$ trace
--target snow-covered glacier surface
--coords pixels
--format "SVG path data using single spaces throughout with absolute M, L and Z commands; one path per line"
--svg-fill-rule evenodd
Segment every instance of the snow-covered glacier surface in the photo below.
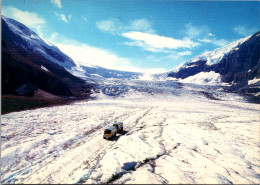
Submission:
M 89 101 L 81 101 L 68 105 L 43 108 L 12 113 L 2 115 L 1 128 L 1 177 L 2 183 L 53 183 L 57 184 L 88 183 L 138 183 L 144 184 L 169 183 L 173 184 L 178 183 L 209 183 L 220 184 L 224 183 L 251 184 L 260 183 L 260 144 L 259 105 L 246 102 L 244 98 L 238 95 L 225 92 L 221 87 L 189 85 L 170 82 L 154 82 L 144 81 L 132 82 L 128 81 L 128 85 L 113 84 L 123 89 L 128 89 L 116 96 L 107 96 L 106 91 L 110 84 L 104 84 L 102 91 L 96 92 L 96 99 Z M 124 125 L 124 131 L 120 133 L 112 140 L 103 140 L 103 130 L 116 121 L 122 121 Z

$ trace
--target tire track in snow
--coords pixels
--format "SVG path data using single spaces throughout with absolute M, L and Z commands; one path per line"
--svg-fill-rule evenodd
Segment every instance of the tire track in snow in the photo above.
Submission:
M 95 170 L 99 164 L 100 162 L 106 154 L 107 152 L 107 150 L 111 149 L 116 143 L 118 141 L 113 140 L 111 141 L 107 141 L 104 145 L 100 146 L 98 152 L 97 152 L 91 156 L 95 156 L 93 157 L 89 160 L 84 162 L 87 163 L 87 166 L 82 169 L 89 169 L 89 171 L 79 179 L 76 183 L 84 183 L 88 181 L 91 177 L 92 174 Z M 132 112 L 134 113 L 129 116 L 129 113 L 124 113 L 125 115 L 123 121 L 132 117 L 134 117 L 140 113 L 144 111 L 142 110 L 138 112 Z M 145 115 L 149 113 L 151 109 L 147 110 L 143 113 L 142 114 L 142 116 L 140 116 L 135 120 L 135 124 L 134 126 L 138 124 L 138 123 Z M 102 174 L 99 178 L 99 179 L 91 179 L 97 181 L 98 180 L 102 177 Z M 108 145 L 107 144 L 108 142 L 112 142 Z
M 140 120 L 144 118 L 149 112 L 152 112 L 150 111 L 154 108 L 151 108 L 147 110 L 140 116 L 135 120 L 135 124 L 131 127 L 126 135 L 131 135 L 136 127 L 137 127 L 138 123 L 140 123 Z
M 93 132 L 89 133 L 88 138 L 91 139 L 98 137 L 102 137 L 101 141 L 98 146 L 99 146 L 91 156 L 89 160 L 85 160 L 82 164 L 75 168 L 74 169 L 70 174 L 72 176 L 75 171 L 81 168 L 84 170 L 89 169 L 91 169 L 77 181 L 77 183 L 81 183 L 85 182 L 90 178 L 92 173 L 94 170 L 99 164 L 103 157 L 106 153 L 106 149 L 107 150 L 113 147 L 116 143 L 116 141 L 108 141 L 104 140 L 102 136 L 103 132 L 103 129 L 107 127 L 107 124 L 103 124 L 103 126 Z M 123 121 L 130 116 L 128 112 L 123 114 L 116 117 L 124 117 L 123 120 Z M 73 148 L 79 147 L 83 144 L 78 144 L 78 145 Z M 137 114 L 135 111 L 131 116 L 133 116 Z M 86 143 L 86 140 L 85 140 L 80 143 Z M 90 140 L 87 140 L 87 142 L 90 142 Z M 112 120 L 115 120 L 113 117 Z M 110 121 L 111 123 L 114 121 Z M 110 143 L 109 145 L 106 143 Z M 99 133 L 101 132 L 102 134 Z
M 79 135 L 74 137 L 74 138 L 68 140 L 63 143 L 62 146 L 63 149 L 59 151 L 55 151 L 52 153 L 50 153 L 42 158 L 39 159 L 35 161 L 36 160 L 31 161 L 31 165 L 21 170 L 17 171 L 3 179 L 2 182 L 14 182 L 21 177 L 17 177 L 22 174 L 26 174 L 27 175 L 22 178 L 28 179 L 27 178 L 31 179 L 28 176 L 28 171 L 33 171 L 33 173 L 36 173 L 40 171 L 45 167 L 43 166 L 48 166 L 50 163 L 55 162 L 56 158 L 57 157 L 61 156 L 66 155 L 67 152 L 79 147 L 86 142 L 87 137 L 87 141 L 92 138 L 94 138 L 100 135 L 99 131 L 104 129 L 107 125 L 108 124 L 102 123 L 101 124 L 85 132 L 79 136 Z M 129 112 L 122 114 L 116 117 L 124 117 L 123 120 L 124 120 L 129 117 Z M 39 163 L 41 163 L 41 167 L 39 169 Z M 102 151 L 104 146 L 108 145 L 104 145 L 101 149 Z M 133 115 L 137 114 L 135 113 L 135 111 Z M 98 154 L 93 154 L 96 155 Z

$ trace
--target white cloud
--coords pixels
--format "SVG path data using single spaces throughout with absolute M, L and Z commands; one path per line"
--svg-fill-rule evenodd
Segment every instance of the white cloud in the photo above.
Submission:
M 177 55 L 180 56 L 188 56 L 192 54 L 192 52 L 190 51 L 185 51 L 181 52 L 178 52 Z
M 96 27 L 102 31 L 105 31 L 110 33 L 113 34 L 119 34 L 119 35 L 125 32 L 134 31 L 136 31 L 148 33 L 153 33 L 156 31 L 154 30 L 153 30 L 150 22 L 146 19 L 136 19 L 131 21 L 127 23 L 125 23 L 119 18 L 113 18 L 109 19 L 96 22 Z
M 59 18 L 59 20 L 65 21 L 64 22 L 68 23 L 68 20 L 64 14 L 59 14 L 56 12 L 53 13 Z M 70 16 L 71 16 L 70 14 L 69 18 L 70 20 Z
M 103 67 L 111 69 L 121 70 L 124 71 L 143 72 L 154 73 L 161 72 L 165 72 L 166 70 L 167 69 L 161 68 L 143 68 L 137 67 L 132 65 L 132 59 L 128 58 L 121 57 L 110 51 L 106 50 L 102 48 L 98 48 L 84 43 L 79 42 L 75 40 L 69 39 L 60 35 L 57 33 L 53 33 L 49 39 L 52 43 L 56 45 L 60 50 L 72 58 L 75 62 L 79 64 L 88 66 L 89 65 L 94 65 Z
M 161 36 L 153 34 L 151 34 L 140 32 L 126 32 L 128 33 L 124 33 L 121 35 L 129 39 L 134 40 L 134 42 L 125 42 L 125 44 L 133 46 L 138 46 L 146 50 L 156 52 L 164 52 L 165 49 L 169 49 L 188 48 L 192 48 L 198 45 L 198 43 L 196 43 L 188 39 L 182 40 L 180 40 L 168 37 Z
M 192 52 L 190 51 L 184 51 L 180 52 L 172 52 L 171 54 L 164 57 L 165 59 L 169 59 L 173 61 L 173 62 L 177 62 L 182 61 L 185 59 L 184 56 L 188 56 L 192 54 Z
M 73 15 L 69 14 L 68 19 L 71 20 L 72 16 Z
M 208 38 L 201 38 L 203 39 L 198 39 L 198 41 L 205 43 L 211 43 L 212 41 L 212 39 Z
M 58 8 L 62 8 L 61 1 L 62 0 L 52 0 L 50 1 L 58 7 Z
M 82 65 L 95 65 L 111 69 L 125 70 L 130 71 L 137 71 L 139 72 L 144 70 L 137 68 L 131 65 L 131 59 L 127 58 L 120 57 L 113 53 L 109 51 L 104 49 L 91 46 L 87 44 L 83 43 L 61 36 L 57 33 L 53 33 L 48 40 L 49 40 L 54 44 L 59 47 L 61 51 L 65 53 L 69 56 L 76 62 Z
M 230 43 L 231 42 L 225 39 L 216 39 L 215 37 L 213 38 L 207 38 L 199 39 L 197 40 L 203 43 L 208 43 L 213 44 L 217 46 L 224 46 Z
M 44 18 L 41 17 L 37 14 L 33 12 L 23 11 L 20 10 L 11 6 L 7 6 L 2 8 L 2 14 L 7 16 L 8 17 L 12 18 L 24 24 L 35 31 L 40 35 L 42 35 L 42 31 L 43 27 L 46 23 Z
M 202 43 L 212 44 L 218 46 L 222 46 L 226 45 L 230 43 L 231 42 L 225 39 L 218 39 L 214 34 L 210 32 L 210 28 L 209 27 L 204 25 L 202 26 L 195 26 L 191 23 L 187 23 L 189 24 L 185 25 L 185 29 L 184 33 L 186 34 L 186 38 L 188 38 L 199 42 Z
M 221 47 L 226 45 L 230 43 L 231 43 L 231 42 L 225 39 L 213 39 L 212 43 L 215 45 L 220 46 Z
M 115 34 L 116 28 L 116 24 L 117 20 L 115 19 L 110 19 L 108 20 L 104 20 L 97 22 L 96 23 L 97 28 L 103 31 L 109 32 L 113 34 Z
M 204 25 L 202 26 L 195 26 L 191 24 L 193 23 L 189 23 L 185 25 L 185 32 L 184 32 L 189 39 L 194 39 L 200 37 L 202 35 L 207 35 L 209 34 L 213 36 L 213 34 L 208 31 L 210 31 L 209 27 Z
M 244 26 L 239 25 L 235 27 L 234 26 L 233 31 L 242 36 L 245 37 L 249 36 L 253 34 L 257 31 L 257 29 L 253 27 L 252 28 L 248 28 Z
M 74 60 L 78 62 L 83 65 L 88 65 L 88 64 L 101 66 L 103 67 L 110 68 L 114 68 L 120 64 L 128 64 L 129 60 L 124 58 L 121 58 L 112 53 L 102 49 L 94 47 L 84 44 L 75 45 L 71 44 L 56 44 L 63 52 L 67 54 Z
M 167 71 L 165 68 L 150 68 L 152 69 L 148 69 L 144 70 L 144 72 L 150 74 L 154 74 L 163 73 Z
M 156 32 L 152 29 L 151 23 L 146 19 L 138 19 L 133 21 L 132 21 L 128 29 L 132 31 L 138 31 L 148 33 L 152 33 Z
M 60 49 L 62 51 L 72 58 L 73 60 L 82 65 L 87 65 L 85 66 L 92 65 L 99 66 L 110 69 L 114 69 L 124 71 L 144 72 L 148 72 L 150 73 L 152 72 L 165 71 L 165 69 L 161 68 L 142 69 L 131 65 L 131 59 L 127 58 L 120 57 L 113 53 L 109 51 L 99 48 L 87 45 L 88 44 L 78 43 L 77 45 L 71 44 L 60 44 L 56 43 L 56 44 Z

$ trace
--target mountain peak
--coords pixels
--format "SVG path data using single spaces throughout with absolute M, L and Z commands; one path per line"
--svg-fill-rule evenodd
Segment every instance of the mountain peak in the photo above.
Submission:
M 227 45 L 216 49 L 212 51 L 208 51 L 200 55 L 193 57 L 191 60 L 184 62 L 177 66 L 171 71 L 176 72 L 184 68 L 187 68 L 191 66 L 191 63 L 194 63 L 200 60 L 202 60 L 206 61 L 206 64 L 209 65 L 213 65 L 218 63 L 227 55 L 234 51 L 239 49 L 239 46 L 251 38 L 253 35 L 240 39 L 231 43 Z M 253 34 L 255 35 L 257 34 Z
M 175 68 L 172 72 L 168 73 L 168 76 L 176 78 L 185 79 L 189 77 L 194 76 L 202 72 L 206 73 L 213 71 L 221 76 L 221 81 L 226 83 L 230 83 L 234 87 L 235 91 L 244 92 L 259 92 L 259 85 L 250 83 L 254 79 L 259 79 L 260 77 L 260 38 L 260 31 L 251 36 L 241 39 L 228 45 L 203 54 L 193 58 L 190 61 L 183 63 Z
M 2 41 L 12 41 L 16 46 L 21 47 L 25 49 L 30 52 L 34 52 L 37 55 L 42 56 L 61 66 L 66 68 L 69 69 L 75 66 L 77 66 L 76 65 L 73 60 L 62 52 L 55 46 L 49 42 L 47 42 L 40 37 L 33 31 L 29 28 L 23 24 L 13 19 L 9 18 L 5 16 L 2 16 L 2 27 L 4 27 L 3 35 L 2 39 L 4 40 Z M 10 31 L 5 31 L 8 30 Z

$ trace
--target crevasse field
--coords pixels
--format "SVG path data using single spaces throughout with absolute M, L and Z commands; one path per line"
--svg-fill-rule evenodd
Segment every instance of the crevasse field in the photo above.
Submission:
M 64 184 L 81 183 L 165 183 L 224 183 L 255 184 L 260 183 L 260 110 L 259 104 L 248 103 L 245 98 L 237 94 L 225 92 L 222 87 L 182 84 L 178 84 L 174 82 L 159 82 L 139 81 L 134 83 L 130 82 L 126 85 L 115 82 L 108 83 L 101 87 L 102 91 L 96 91 L 94 100 L 80 101 L 72 104 L 11 113 L 2 116 L 1 131 L 1 156 L 2 168 L 1 179 L 2 183 L 60 183 Z M 103 130 L 116 121 L 122 121 L 124 125 L 124 131 L 120 133 L 112 140 L 103 140 Z

